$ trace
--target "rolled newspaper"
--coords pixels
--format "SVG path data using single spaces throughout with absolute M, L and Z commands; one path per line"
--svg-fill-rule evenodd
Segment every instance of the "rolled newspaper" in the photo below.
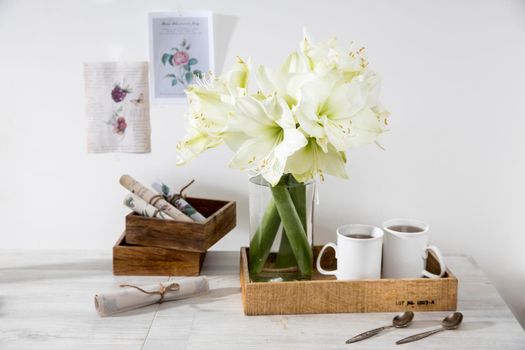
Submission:
M 134 194 L 130 193 L 124 198 L 124 205 L 131 209 L 136 213 L 142 216 L 147 217 L 152 217 L 169 220 L 173 220 L 173 219 L 151 205 Z
M 178 221 L 193 222 L 192 220 L 168 202 L 160 195 L 150 190 L 139 182 L 134 179 L 128 175 L 123 175 L 120 179 L 120 184 L 134 194 L 172 218 Z
M 209 285 L 207 279 L 203 276 L 193 277 L 182 278 L 179 280 L 144 286 L 121 285 L 121 290 L 105 293 L 95 295 L 94 299 L 95 307 L 100 316 L 107 316 L 121 312 L 127 311 L 161 302 L 177 300 L 183 299 L 199 295 L 209 291 Z
M 163 183 L 159 181 L 152 184 L 153 189 L 164 196 L 173 205 L 179 210 L 196 222 L 203 222 L 207 219 L 200 213 L 181 196 L 183 195 L 173 193 L 168 186 Z

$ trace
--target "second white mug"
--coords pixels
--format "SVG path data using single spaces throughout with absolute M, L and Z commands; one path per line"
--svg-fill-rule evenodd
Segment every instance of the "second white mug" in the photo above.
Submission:
M 335 275 L 338 280 L 378 279 L 381 277 L 381 262 L 383 231 L 380 228 L 368 225 L 357 224 L 343 225 L 337 229 L 337 245 L 333 243 L 326 244 L 321 250 L 318 257 L 316 265 L 317 269 L 321 274 L 328 275 Z M 337 264 L 337 269 L 329 271 L 322 268 L 320 264 L 323 253 L 329 247 L 333 248 L 336 252 Z
M 435 246 L 428 244 L 428 236 L 429 226 L 423 222 L 411 219 L 394 219 L 383 222 L 384 237 L 383 256 L 383 278 L 417 278 L 421 277 L 436 278 L 442 277 L 445 273 L 446 268 L 443 257 L 439 249 Z M 437 274 L 432 273 L 425 269 L 427 257 L 430 250 L 436 255 L 441 271 Z

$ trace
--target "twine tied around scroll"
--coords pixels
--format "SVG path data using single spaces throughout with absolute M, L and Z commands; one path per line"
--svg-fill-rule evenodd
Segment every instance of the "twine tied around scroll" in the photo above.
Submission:
M 168 202 L 172 203 L 180 198 L 185 198 L 185 196 L 183 192 L 195 182 L 195 181 L 193 178 L 190 182 L 181 188 L 178 194 L 176 194 L 165 196 L 164 197 Z
M 175 282 L 165 286 L 161 283 L 159 283 L 159 287 L 160 286 L 158 291 L 147 291 L 137 286 L 133 285 L 129 285 L 125 284 L 119 286 L 122 288 L 127 287 L 134 288 L 142 292 L 143 293 L 150 295 L 160 295 L 160 299 L 159 299 L 158 303 L 163 303 L 164 299 L 166 293 L 172 291 L 176 291 L 180 289 L 180 285 L 179 284 Z
M 155 207 L 156 207 L 157 202 L 162 199 L 163 199 L 173 204 L 174 202 L 180 198 L 184 198 L 185 196 L 183 193 L 188 187 L 192 185 L 195 181 L 193 178 L 189 183 L 182 187 L 178 194 L 168 195 L 158 194 L 153 196 L 148 202 L 150 204 Z M 161 219 L 162 217 L 162 209 L 157 208 L 153 215 L 153 217 L 157 217 L 160 215 Z
M 151 198 L 148 203 L 155 207 L 157 202 L 162 199 L 164 199 L 164 196 L 158 194 L 152 197 Z M 161 210 L 157 208 L 153 214 L 152 217 L 156 217 L 160 214 L 162 219 L 162 217 Z

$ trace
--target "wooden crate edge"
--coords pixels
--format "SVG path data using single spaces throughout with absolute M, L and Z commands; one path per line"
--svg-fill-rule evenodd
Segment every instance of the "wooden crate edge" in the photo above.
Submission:
M 152 254 L 164 254 L 163 250 L 169 254 L 173 254 L 169 251 L 176 249 L 162 247 L 150 246 L 123 246 L 122 244 L 126 236 L 126 232 L 123 232 L 114 245 L 112 251 L 112 271 L 114 276 L 199 276 L 201 273 L 206 254 L 206 252 L 178 251 L 177 254 L 182 253 L 183 257 L 178 256 L 177 258 L 165 261 L 153 259 L 157 265 L 147 266 L 141 265 L 141 259 L 132 262 L 127 258 L 123 257 L 122 254 L 135 254 L 142 255 L 145 251 Z
M 248 308 L 249 304 L 247 293 L 248 294 L 247 288 L 248 289 L 249 278 L 249 274 L 247 264 L 246 248 L 242 247 L 240 257 L 240 275 L 241 293 L 243 308 L 245 315 L 250 315 Z

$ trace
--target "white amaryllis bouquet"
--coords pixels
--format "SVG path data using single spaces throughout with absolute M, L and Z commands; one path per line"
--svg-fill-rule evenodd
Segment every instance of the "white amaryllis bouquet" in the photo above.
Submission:
M 248 84 L 251 71 L 250 62 L 239 58 L 231 70 L 225 75 L 200 79 L 198 84 L 190 86 L 186 91 L 189 102 L 189 108 L 186 138 L 178 144 L 181 165 L 206 150 L 224 143 L 235 153 L 229 166 L 243 170 L 254 176 L 262 176 L 272 187 L 273 192 L 284 182 L 304 183 L 318 176 L 323 179 L 325 173 L 347 179 L 346 166 L 346 149 L 373 142 L 386 129 L 388 113 L 379 102 L 379 77 L 369 69 L 363 49 L 342 53 L 337 50 L 336 39 L 314 45 L 306 34 L 300 44 L 300 50 L 290 54 L 281 67 L 276 70 L 260 65 L 255 73 L 259 87 L 256 93 L 248 93 Z M 275 192 L 273 204 L 278 210 L 279 218 L 268 218 L 282 221 L 300 269 L 305 274 L 311 273 L 311 248 L 309 253 L 304 251 L 307 247 L 302 239 L 292 235 L 304 234 L 304 227 L 286 227 L 294 224 L 286 216 L 300 216 L 295 207 L 283 207 Z M 274 233 L 262 233 L 258 241 L 268 241 L 263 248 L 251 239 L 250 254 L 258 254 L 261 269 L 268 254 Z M 264 231 L 263 222 L 259 231 Z

